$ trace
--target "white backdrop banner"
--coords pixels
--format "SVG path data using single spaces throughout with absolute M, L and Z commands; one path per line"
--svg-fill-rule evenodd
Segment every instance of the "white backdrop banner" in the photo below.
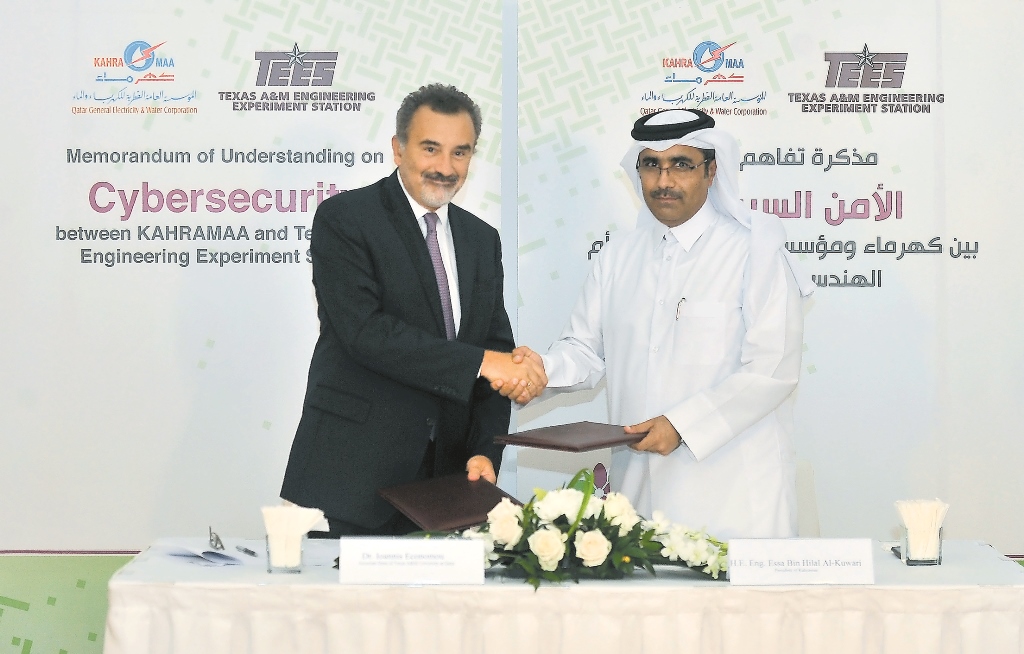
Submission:
M 257 536 L 263 531 L 258 506 L 275 502 L 301 406 L 306 373 L 318 330 L 307 249 L 316 203 L 332 194 L 371 183 L 394 170 L 390 141 L 398 103 L 407 93 L 430 80 L 456 84 L 479 102 L 486 120 L 469 181 L 457 201 L 498 227 L 500 220 L 500 2 L 413 2 L 325 2 L 28 3 L 7 9 L 0 36 L 8 55 L 33 51 L 33 67 L 15 73 L 9 87 L 19 91 L 2 105 L 4 150 L 10 158 L 3 183 L 3 239 L 13 247 L 0 263 L 4 309 L 0 424 L 7 448 L 0 469 L 7 500 L 0 512 L 0 547 L 139 548 L 159 534 L 205 534 L 208 524 L 221 533 Z
M 743 161 L 739 184 L 746 202 L 782 217 L 789 234 L 788 248 L 799 256 L 819 287 L 806 308 L 803 374 L 795 407 L 798 455 L 813 472 L 822 535 L 892 538 L 899 523 L 892 502 L 903 498 L 940 496 L 950 502 L 947 535 L 987 538 L 1012 552 L 1024 548 L 1024 531 L 1010 521 L 1021 486 L 1016 399 L 994 402 L 1001 357 L 1021 358 L 1019 339 L 1008 337 L 1020 323 L 1017 296 L 993 293 L 992 278 L 1020 273 L 1020 259 L 998 236 L 1010 214 L 1015 173 L 987 163 L 1004 146 L 1020 151 L 1020 129 L 1003 106 L 1019 108 L 1020 94 L 970 63 L 952 46 L 952 32 L 978 34 L 984 18 L 1020 14 L 1020 3 L 984 3 L 969 14 L 943 2 L 753 3 L 642 0 L 610 3 L 523 1 L 520 13 L 519 337 L 541 352 L 559 335 L 585 276 L 604 244 L 633 228 L 639 200 L 618 165 L 629 144 L 632 121 L 657 109 L 702 108 L 739 139 Z M 601 388 L 539 402 L 517 412 L 520 429 L 608 416 Z M 966 181 L 987 167 L 1002 184 L 988 195 L 971 188 Z M 991 420 L 1001 415 L 994 430 L 962 427 Z M 994 301 L 978 307 L 979 294 Z
M 819 286 L 806 308 L 804 371 L 795 406 L 798 455 L 812 471 L 822 536 L 889 538 L 898 525 L 893 500 L 937 496 L 949 502 L 947 536 L 987 539 L 1006 552 L 1024 552 L 1024 528 L 1013 518 L 1024 489 L 1019 417 L 1024 352 L 1018 280 L 1023 264 L 1013 245 L 1024 238 L 1015 195 L 1024 93 L 1012 78 L 1016 30 L 1024 21 L 1024 6 L 1014 1 L 811 2 L 642 0 L 518 2 L 519 61 L 502 60 L 502 3 L 495 0 L 337 0 L 265 3 L 183 0 L 164 3 L 41 1 L 6 8 L 0 36 L 9 61 L 32 60 L 7 71 L 1 142 L 7 162 L 0 184 L 0 307 L 0 428 L 6 448 L 0 463 L 0 548 L 138 548 L 158 536 L 205 533 L 207 527 L 250 538 L 261 534 L 258 506 L 276 501 L 317 329 L 306 242 L 315 206 L 324 196 L 374 181 L 393 170 L 389 144 L 398 101 L 426 81 L 454 82 L 482 104 L 485 128 L 460 204 L 499 227 L 519 258 L 504 264 L 520 285 L 509 298 L 520 341 L 542 350 L 559 334 L 593 259 L 605 244 L 633 227 L 639 201 L 618 168 L 632 122 L 644 112 L 676 106 L 701 107 L 741 140 L 743 198 L 784 217 L 790 242 Z M 531 405 L 516 414 L 519 429 L 607 416 L 601 388 Z M 502 215 L 501 130 L 502 107 L 518 114 L 518 215 Z M 518 99 L 502 91 L 502 76 L 519 76 Z

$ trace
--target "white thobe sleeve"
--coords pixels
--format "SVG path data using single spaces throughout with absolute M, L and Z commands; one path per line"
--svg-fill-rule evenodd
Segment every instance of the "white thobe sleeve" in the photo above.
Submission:
M 548 388 L 559 391 L 577 390 L 595 387 L 604 375 L 605 369 L 603 334 L 601 319 L 601 260 L 599 256 L 590 272 L 570 316 L 569 321 L 558 340 L 553 343 L 542 359 L 548 379 Z
M 743 318 L 746 330 L 741 346 L 741 367 L 721 382 L 682 401 L 664 414 L 677 431 L 698 462 L 776 409 L 795 390 L 800 372 L 802 348 L 803 316 L 802 299 L 795 279 L 780 253 L 765 272 L 771 276 L 771 283 L 753 284 L 745 283 L 743 302 Z M 753 285 L 761 290 L 750 290 Z

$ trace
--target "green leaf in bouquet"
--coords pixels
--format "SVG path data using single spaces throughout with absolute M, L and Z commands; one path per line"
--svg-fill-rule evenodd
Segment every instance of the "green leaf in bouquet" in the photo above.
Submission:
M 586 469 L 580 469 L 574 476 L 566 486 L 566 488 L 570 488 L 581 491 L 586 496 L 593 496 L 595 489 L 593 471 Z

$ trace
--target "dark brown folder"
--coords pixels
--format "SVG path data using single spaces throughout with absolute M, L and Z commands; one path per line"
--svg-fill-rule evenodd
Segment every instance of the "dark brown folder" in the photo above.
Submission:
M 466 528 L 485 522 L 489 511 L 495 507 L 503 498 L 508 498 L 517 505 L 522 505 L 519 501 L 496 486 L 482 479 L 475 482 L 469 481 L 464 473 L 412 482 L 380 489 L 377 493 L 425 531 L 447 531 Z
M 573 452 L 584 452 L 609 447 L 636 443 L 644 438 L 647 434 L 626 434 L 621 426 L 611 425 L 588 422 L 578 422 L 569 424 L 541 428 L 495 437 L 495 442 L 503 444 Z

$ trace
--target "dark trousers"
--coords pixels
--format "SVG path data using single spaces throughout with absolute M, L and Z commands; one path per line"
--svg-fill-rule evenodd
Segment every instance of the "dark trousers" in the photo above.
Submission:
M 327 516 L 330 530 L 326 532 L 318 531 L 309 532 L 308 537 L 314 539 L 335 539 L 345 536 L 399 536 L 422 530 L 422 529 L 397 510 L 392 517 L 380 526 L 372 528 L 363 527 L 331 516 Z M 428 445 L 415 480 L 427 479 L 433 476 L 435 452 L 435 443 L 432 439 Z

